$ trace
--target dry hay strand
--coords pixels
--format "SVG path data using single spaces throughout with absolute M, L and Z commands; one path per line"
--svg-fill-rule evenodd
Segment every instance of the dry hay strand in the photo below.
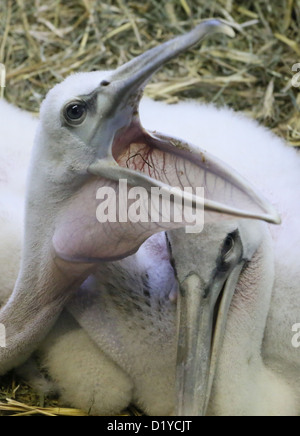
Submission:
M 42 407 L 35 405 L 31 406 L 31 405 L 14 400 L 10 398 L 6 398 L 5 402 L 0 402 L 0 415 L 7 416 L 66 416 L 70 417 L 79 416 L 90 416 L 90 414 L 79 409 L 63 407 L 54 406 L 50 407 Z M 119 416 L 143 416 L 140 412 L 132 406 L 132 407 Z
M 1 387 L 0 392 L 0 416 L 87 416 L 85 412 L 76 409 L 60 407 L 55 399 L 48 399 L 35 393 L 26 383 L 20 382 L 13 372 L 0 379 L 0 383 Z
M 50 416 L 87 416 L 89 415 L 77 409 L 54 407 L 40 407 L 32 406 L 10 399 L 6 399 L 6 403 L 0 403 L 0 410 L 6 412 L 7 412 L 11 415 L 16 416 Z
M 0 378 L 0 416 L 90 416 L 90 413 L 82 410 L 61 405 L 59 400 L 55 397 L 51 398 L 43 395 L 38 395 L 29 385 L 24 383 L 13 371 L 4 377 Z M 119 416 L 142 416 L 142 412 L 132 405 Z

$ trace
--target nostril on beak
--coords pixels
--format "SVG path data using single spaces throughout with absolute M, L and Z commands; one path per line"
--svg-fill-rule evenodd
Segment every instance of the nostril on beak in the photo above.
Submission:
M 106 87 L 110 85 L 110 82 L 105 80 L 103 80 L 100 85 Z

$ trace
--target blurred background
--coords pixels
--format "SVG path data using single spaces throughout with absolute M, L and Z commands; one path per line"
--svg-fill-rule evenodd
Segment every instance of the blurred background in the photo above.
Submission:
M 300 62 L 300 0 L 169 0 L 165 1 L 157 0 L 133 1 L 121 0 L 76 0 L 69 2 L 58 0 L 0 0 L 0 63 L 5 63 L 7 70 L 7 81 L 6 98 L 11 102 L 34 113 L 38 112 L 40 104 L 48 90 L 55 84 L 71 73 L 78 71 L 91 71 L 97 69 L 112 69 L 150 48 L 172 37 L 187 31 L 206 17 L 220 17 L 232 23 L 238 34 L 233 41 L 217 35 L 169 64 L 154 77 L 146 92 L 150 97 L 174 103 L 179 100 L 192 98 L 221 105 L 227 104 L 237 110 L 241 110 L 268 126 L 295 146 L 300 145 L 299 88 L 293 87 L 291 81 L 296 72 L 292 71 L 293 66 Z
M 189 30 L 203 19 L 211 17 L 220 17 L 231 23 L 236 30 L 237 36 L 233 41 L 218 35 L 171 62 L 155 75 L 145 92 L 150 97 L 172 103 L 185 99 L 196 99 L 203 102 L 212 102 L 217 105 L 227 105 L 256 119 L 287 140 L 293 146 L 300 146 L 300 75 L 296 75 L 300 68 L 300 0 L 166 0 L 128 0 L 75 0 L 71 1 L 53 0 L 0 0 L 0 63 L 5 64 L 7 71 L 5 97 L 12 103 L 37 115 L 40 104 L 51 87 L 73 72 L 115 68 L 152 47 Z M 57 409 L 55 400 L 40 398 L 25 384 L 20 383 L 14 373 L 1 379 L 0 396 L 0 414 L 50 414 L 77 415 L 81 412 Z M 45 405 L 52 408 L 42 411 L 37 407 Z M 9 397 L 9 403 L 2 403 Z

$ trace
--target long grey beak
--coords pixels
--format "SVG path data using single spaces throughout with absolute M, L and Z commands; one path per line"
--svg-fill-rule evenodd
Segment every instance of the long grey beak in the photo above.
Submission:
M 169 193 L 172 188 L 179 186 L 178 190 L 172 191 L 172 202 L 183 200 L 190 203 L 195 208 L 203 208 L 207 211 L 222 213 L 228 215 L 264 220 L 271 223 L 280 223 L 280 217 L 270 203 L 265 199 L 245 180 L 229 167 L 204 151 L 182 141 L 157 134 L 151 134 L 143 129 L 140 125 L 138 115 L 138 107 L 144 87 L 151 77 L 161 66 L 206 37 L 215 33 L 222 33 L 234 37 L 234 32 L 231 27 L 219 20 L 206 20 L 190 32 L 171 41 L 165 43 L 147 52 L 116 70 L 105 84 L 105 91 L 101 85 L 98 90 L 99 97 L 103 103 L 103 91 L 106 98 L 110 103 L 104 130 L 100 129 L 93 135 L 92 144 L 99 149 L 97 159 L 89 166 L 89 173 L 95 176 L 117 181 L 121 179 L 126 179 L 130 185 L 143 187 L 150 193 L 152 188 L 158 188 L 165 193 Z M 189 172 L 195 174 L 195 182 L 193 187 L 205 187 L 210 194 L 204 197 L 186 192 L 182 189 L 188 183 L 175 176 L 173 184 L 168 174 L 169 183 L 162 181 L 160 175 L 156 176 L 146 171 L 134 171 L 128 164 L 129 159 L 122 162 L 122 147 L 119 143 L 128 137 L 128 143 L 141 141 L 148 144 L 154 154 L 159 150 L 163 159 L 166 154 L 176 154 L 178 158 L 189 162 L 186 166 L 191 165 Z M 212 190 L 208 183 L 215 184 L 217 177 L 221 183 L 228 182 L 232 185 L 232 191 L 228 199 L 217 195 L 211 195 Z M 225 191 L 224 183 L 221 190 Z
M 243 267 L 243 262 L 235 267 L 225 284 L 217 283 L 212 283 L 204 294 L 201 281 L 197 274 L 192 274 L 181 284 L 178 305 L 178 339 L 177 362 L 177 416 L 205 416 L 207 411 L 210 398 L 218 360 L 223 341 L 228 312 L 239 277 Z
M 138 90 L 148 82 L 153 74 L 160 68 L 168 62 L 183 52 L 192 47 L 206 37 L 218 33 L 222 33 L 230 37 L 234 37 L 235 33 L 231 27 L 220 20 L 214 19 L 210 19 L 204 21 L 188 33 L 187 33 L 150 50 L 133 60 L 119 68 L 112 77 L 112 81 L 121 81 L 121 92 L 124 96 L 127 92 L 131 97 L 134 90 Z

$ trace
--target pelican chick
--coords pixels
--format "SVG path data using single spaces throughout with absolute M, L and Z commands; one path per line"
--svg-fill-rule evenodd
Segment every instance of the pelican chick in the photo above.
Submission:
M 159 223 L 149 222 L 147 228 L 127 222 L 120 221 L 99 223 L 97 217 L 97 193 L 100 189 L 109 188 L 116 192 L 119 180 L 124 178 L 131 187 L 142 188 L 148 192 L 154 187 L 168 193 L 173 187 L 177 188 L 171 202 L 184 199 L 195 205 L 204 206 L 209 211 L 265 220 L 269 222 L 279 222 L 279 217 L 272 205 L 258 194 L 244 179 L 210 155 L 197 153 L 193 146 L 163 135 L 147 132 L 140 123 L 138 109 L 144 87 L 156 71 L 167 62 L 194 45 L 208 35 L 220 32 L 233 36 L 233 30 L 220 20 L 206 20 L 190 32 L 151 50 L 122 66 L 115 71 L 84 73 L 70 77 L 50 91 L 42 106 L 29 171 L 25 211 L 25 231 L 20 270 L 14 290 L 8 301 L 0 311 L 0 322 L 6 328 L 6 347 L 0 349 L 0 375 L 24 362 L 37 347 L 55 323 L 64 306 L 80 286 L 95 269 L 99 261 L 120 259 L 134 253 L 147 238 L 164 229 Z M 185 186 L 190 186 L 192 173 L 194 181 L 216 184 L 215 179 L 231 186 L 232 194 L 224 200 L 221 188 L 211 189 L 211 198 L 204 198 L 184 191 Z M 168 228 L 180 227 L 185 224 L 170 222 Z M 189 168 L 189 177 L 185 171 L 174 172 L 175 167 L 185 169 Z M 145 166 L 145 157 L 152 160 L 153 165 Z
M 198 237 L 187 235 L 181 230 L 169 232 L 168 237 L 172 260 L 180 287 L 178 312 L 179 316 L 179 344 L 177 360 L 177 377 L 179 401 L 178 415 L 249 416 L 295 416 L 299 413 L 300 407 L 294 386 L 288 383 L 288 379 L 281 374 L 270 369 L 264 360 L 262 352 L 264 338 L 274 285 L 275 269 L 272 237 L 266 223 L 245 220 L 229 221 L 224 220 L 222 223 L 206 225 L 204 231 Z

